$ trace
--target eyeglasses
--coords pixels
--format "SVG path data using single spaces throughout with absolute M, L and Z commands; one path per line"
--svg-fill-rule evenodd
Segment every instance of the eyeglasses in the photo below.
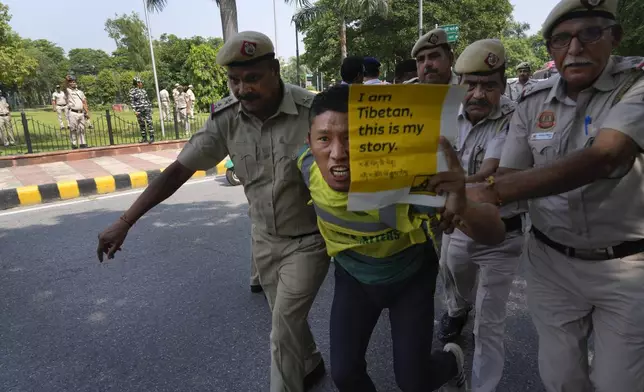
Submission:
M 606 26 L 608 27 L 593 26 L 585 28 L 575 33 L 564 32 L 552 35 L 548 41 L 549 46 L 553 49 L 561 49 L 569 46 L 573 38 L 577 38 L 582 44 L 587 44 L 595 42 L 601 39 L 605 31 L 615 26 L 613 25 Z

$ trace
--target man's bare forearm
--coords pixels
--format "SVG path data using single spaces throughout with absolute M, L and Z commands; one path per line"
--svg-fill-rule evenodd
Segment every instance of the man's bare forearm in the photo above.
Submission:
M 125 217 L 129 223 L 133 224 L 148 211 L 168 198 L 172 195 L 196 172 L 187 168 L 176 161 L 169 166 L 153 181 L 149 185 L 143 193 L 137 199 L 127 211 Z

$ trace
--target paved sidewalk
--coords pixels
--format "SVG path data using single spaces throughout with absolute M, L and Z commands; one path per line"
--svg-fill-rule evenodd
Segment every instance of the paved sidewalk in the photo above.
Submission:
M 163 169 L 175 160 L 181 149 L 176 149 L 124 155 L 107 156 L 73 161 L 48 163 L 4 168 L 0 168 L 0 190 L 22 187 L 86 179 L 114 175 L 127 174 L 144 171 Z

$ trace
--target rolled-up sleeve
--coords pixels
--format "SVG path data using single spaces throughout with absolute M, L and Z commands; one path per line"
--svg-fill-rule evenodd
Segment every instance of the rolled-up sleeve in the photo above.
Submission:
M 644 77 L 626 92 L 622 98 L 609 112 L 606 119 L 601 126 L 602 129 L 612 129 L 623 133 L 633 139 L 640 149 L 644 149 L 644 132 L 641 127 L 644 122 Z
M 185 145 L 177 159 L 184 166 L 192 170 L 207 170 L 214 167 L 228 155 L 227 145 L 222 135 L 222 122 L 211 118 L 205 124 L 202 129 L 195 133 Z
M 501 154 L 499 166 L 500 167 L 518 170 L 525 170 L 533 167 L 533 158 L 531 149 L 528 142 L 529 134 L 528 127 L 525 118 L 526 118 L 527 102 L 525 101 L 518 105 L 511 120 L 504 145 Z

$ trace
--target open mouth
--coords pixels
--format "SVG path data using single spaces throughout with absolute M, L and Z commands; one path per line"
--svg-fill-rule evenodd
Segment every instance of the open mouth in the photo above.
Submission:
M 338 165 L 340 166 L 335 166 L 330 169 L 331 174 L 335 180 L 341 181 L 349 179 L 349 176 L 350 172 L 348 166 L 342 166 Z
M 565 64 L 565 68 L 570 68 L 570 67 L 574 68 L 581 67 L 585 67 L 592 66 L 592 64 L 590 63 L 571 63 L 566 65 Z

